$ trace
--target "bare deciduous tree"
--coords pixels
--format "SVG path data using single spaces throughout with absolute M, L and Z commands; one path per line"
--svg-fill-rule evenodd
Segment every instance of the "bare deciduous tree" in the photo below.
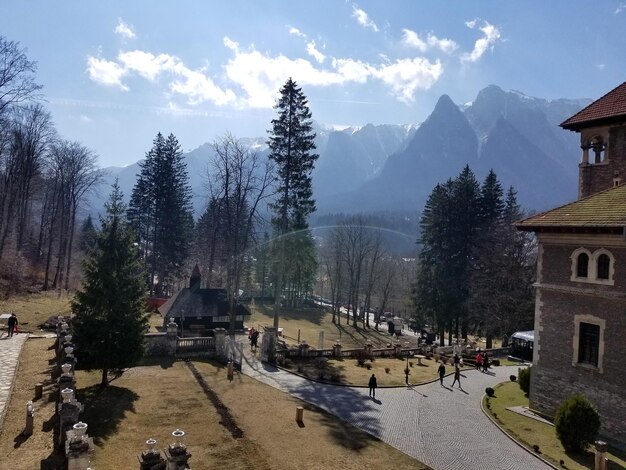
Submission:
M 20 48 L 19 42 L 11 41 L 0 35 L 0 115 L 8 107 L 12 104 L 19 103 L 34 98 L 38 98 L 37 93 L 42 87 L 34 82 L 34 74 L 36 71 L 36 62 L 28 60 L 25 49 Z

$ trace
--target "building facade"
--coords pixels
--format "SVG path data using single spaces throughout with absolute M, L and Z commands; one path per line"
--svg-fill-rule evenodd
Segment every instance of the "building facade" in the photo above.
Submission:
M 538 250 L 535 316 L 535 344 L 529 397 L 530 407 L 551 416 L 570 395 L 578 393 L 585 395 L 598 409 L 602 422 L 601 435 L 621 448 L 626 448 L 626 186 L 622 184 L 626 171 L 626 82 L 560 124 L 564 129 L 580 133 L 582 157 L 579 167 L 579 200 L 526 219 L 517 224 L 518 230 L 535 231 L 538 241 Z

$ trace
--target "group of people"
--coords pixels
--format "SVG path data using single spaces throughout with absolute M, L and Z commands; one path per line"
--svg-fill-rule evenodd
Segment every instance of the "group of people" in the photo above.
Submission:
M 482 351 L 478 350 L 475 359 L 476 365 L 476 369 L 478 370 L 482 370 L 482 372 L 487 372 L 489 368 L 490 364 L 489 358 L 486 354 L 485 351 Z
M 462 364 L 460 358 L 457 362 L 458 355 L 455 355 L 454 368 L 454 379 L 451 385 L 453 388 L 456 383 L 458 383 L 458 388 L 462 388 L 460 378 L 461 376 L 460 371 L 460 367 Z M 443 381 L 446 373 L 446 369 L 444 364 L 445 363 L 441 362 L 438 369 L 438 373 L 441 386 L 444 386 Z

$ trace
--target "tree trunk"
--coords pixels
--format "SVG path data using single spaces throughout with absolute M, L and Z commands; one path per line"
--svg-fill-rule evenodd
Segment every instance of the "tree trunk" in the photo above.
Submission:
M 108 383 L 108 368 L 104 368 L 102 371 L 102 376 L 100 385 L 101 387 L 105 387 Z

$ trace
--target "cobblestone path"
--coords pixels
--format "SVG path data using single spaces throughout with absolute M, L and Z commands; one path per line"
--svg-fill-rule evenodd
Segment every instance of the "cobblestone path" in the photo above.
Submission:
M 13 382 L 17 367 L 19 356 L 23 346 L 29 335 L 21 333 L 9 338 L 5 331 L 0 338 L 0 428 L 2 425 L 4 416 L 9 400 Z
M 243 373 L 321 408 L 365 431 L 437 470 L 542 470 L 552 468 L 518 446 L 500 431 L 483 413 L 480 406 L 485 388 L 509 379 L 511 373 L 517 374 L 517 367 L 496 367 L 493 374 L 484 374 L 475 370 L 463 372 L 462 379 L 463 389 L 449 387 L 453 378 L 446 377 L 442 388 L 439 382 L 407 388 L 378 388 L 375 400 L 368 398 L 368 388 L 346 387 L 316 383 L 286 372 L 259 361 L 246 350 Z

